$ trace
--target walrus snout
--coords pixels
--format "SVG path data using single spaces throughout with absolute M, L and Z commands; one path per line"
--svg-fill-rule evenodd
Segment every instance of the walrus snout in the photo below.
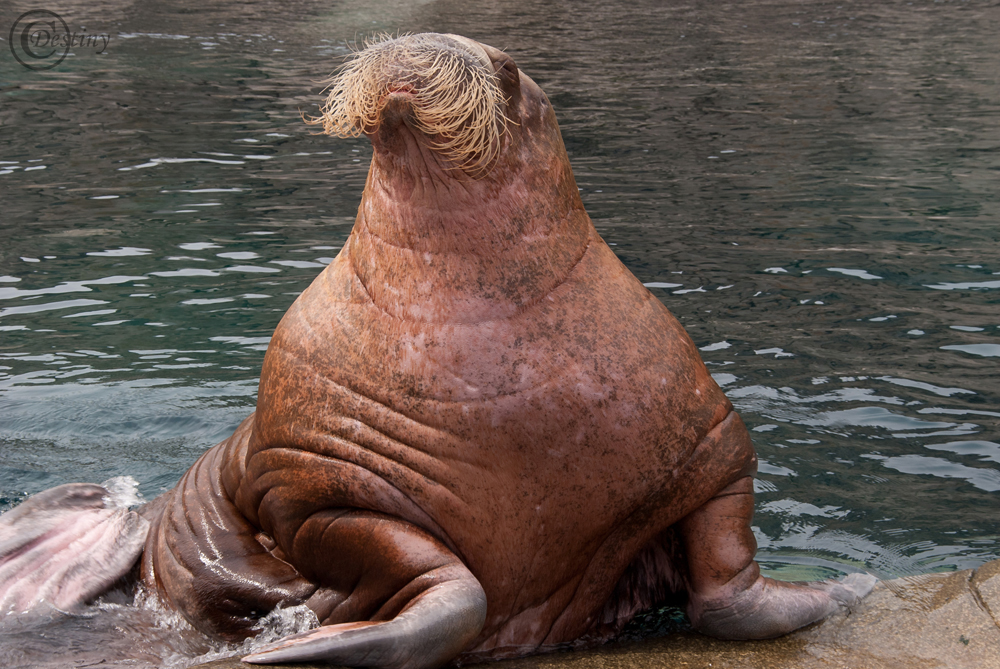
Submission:
M 506 111 L 510 96 L 504 94 L 504 85 L 509 83 L 509 66 L 503 70 L 504 79 L 497 73 L 498 62 L 502 68 L 510 59 L 499 52 L 492 54 L 482 45 L 461 36 L 428 33 L 383 39 L 370 43 L 340 70 L 333 81 L 321 117 L 312 121 L 322 124 L 325 133 L 343 137 L 369 135 L 378 150 L 404 150 L 408 143 L 395 141 L 391 135 L 404 123 L 419 140 L 438 155 L 445 169 L 457 168 L 475 176 L 485 174 L 500 154 L 508 122 Z

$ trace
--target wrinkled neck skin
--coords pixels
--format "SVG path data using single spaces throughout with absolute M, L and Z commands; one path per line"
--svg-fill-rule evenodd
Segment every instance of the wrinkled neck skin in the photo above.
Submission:
M 510 125 L 498 159 L 487 174 L 477 179 L 447 162 L 431 147 L 427 139 L 408 123 L 408 94 L 395 92 L 387 102 L 381 128 L 371 136 L 374 154 L 356 224 L 346 248 L 353 268 L 375 305 L 393 318 L 430 323 L 467 324 L 509 318 L 536 303 L 564 282 L 596 235 L 581 202 L 552 109 L 544 95 L 528 77 L 520 73 L 522 95 L 506 115 L 521 122 Z

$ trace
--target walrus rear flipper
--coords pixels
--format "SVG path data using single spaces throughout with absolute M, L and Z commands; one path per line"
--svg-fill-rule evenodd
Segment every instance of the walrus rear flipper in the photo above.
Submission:
M 0 613 L 23 613 L 45 603 L 63 612 L 75 609 L 101 594 L 131 570 L 140 556 L 149 524 L 135 512 L 111 506 L 106 500 L 110 497 L 109 491 L 100 485 L 75 483 L 60 486 L 32 496 L 18 507 L 0 516 Z

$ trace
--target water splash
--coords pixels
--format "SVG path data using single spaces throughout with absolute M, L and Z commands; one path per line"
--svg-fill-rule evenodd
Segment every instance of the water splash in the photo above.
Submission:
M 133 476 L 115 476 L 99 484 L 108 491 L 108 495 L 103 498 L 106 506 L 110 508 L 130 508 L 146 503 L 143 497 L 138 490 L 139 483 Z

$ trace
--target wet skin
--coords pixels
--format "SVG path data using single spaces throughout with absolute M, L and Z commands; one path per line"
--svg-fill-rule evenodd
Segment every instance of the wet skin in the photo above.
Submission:
M 152 522 L 142 558 L 142 581 L 198 628 L 225 638 L 244 638 L 259 618 L 278 605 L 308 604 L 324 625 L 244 659 L 253 663 L 320 659 L 349 666 L 434 667 L 452 660 L 523 655 L 544 647 L 609 638 L 639 612 L 673 594 L 685 593 L 694 629 L 723 638 L 770 638 L 814 621 L 867 593 L 874 579 L 865 577 L 808 585 L 783 584 L 759 576 L 752 533 L 754 450 L 744 425 L 708 372 L 689 337 L 668 310 L 625 268 L 596 232 L 580 200 L 552 107 L 543 92 L 501 51 L 454 36 L 435 36 L 442 50 L 461 50 L 497 73 L 505 98 L 508 133 L 488 174 L 475 178 L 443 158 L 413 125 L 413 92 L 403 87 L 384 98 L 379 126 L 368 133 L 375 152 L 355 227 L 338 257 L 293 304 L 275 331 L 263 364 L 256 412 L 228 439 L 207 452 L 168 494 L 143 513 Z

